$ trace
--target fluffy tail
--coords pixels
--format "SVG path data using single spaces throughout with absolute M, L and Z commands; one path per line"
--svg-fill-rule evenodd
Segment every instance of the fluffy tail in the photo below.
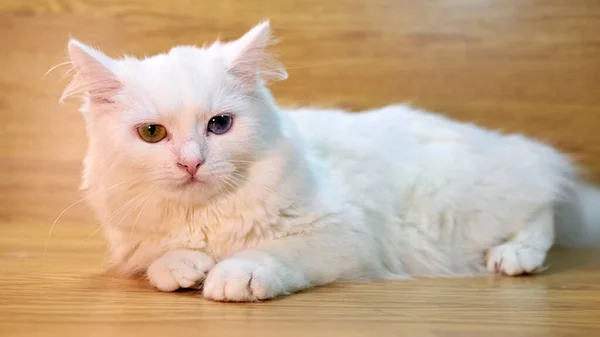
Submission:
M 575 186 L 567 202 L 563 202 L 557 205 L 555 214 L 556 242 L 559 245 L 569 247 L 600 247 L 600 189 L 592 186 L 580 183 Z

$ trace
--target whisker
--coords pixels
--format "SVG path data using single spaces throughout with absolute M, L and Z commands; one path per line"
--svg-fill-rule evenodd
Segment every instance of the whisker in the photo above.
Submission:
M 70 209 L 75 206 L 94 197 L 126 183 L 129 181 L 123 181 L 113 185 L 103 190 L 97 192 L 91 195 L 89 195 L 73 203 L 64 209 L 57 217 L 52 224 L 48 233 L 44 249 L 44 256 L 46 255 L 49 242 L 54 228 L 58 221 L 62 216 L 64 214 Z
M 82 243 L 88 241 L 90 239 L 103 228 L 105 227 L 105 224 L 100 224 L 93 232 L 84 239 L 79 242 Z
M 130 215 L 133 210 L 142 204 L 145 200 L 141 200 L 138 202 L 133 206 L 132 206 L 115 227 L 120 227 L 121 223 Z
M 109 222 L 110 220 L 114 219 L 119 212 L 124 209 L 130 204 L 135 201 L 138 197 L 139 197 L 144 193 L 140 193 L 138 194 L 127 202 L 125 203 L 116 210 L 112 212 L 112 214 L 107 218 L 105 222 Z
M 148 195 L 144 200 L 144 203 L 141 208 L 136 217 L 132 226 L 129 237 L 131 238 L 131 237 L 133 233 L 137 222 L 144 209 L 147 204 L 147 202 L 153 194 L 158 188 L 159 187 L 155 187 Z
M 235 181 L 233 181 L 231 177 L 229 177 L 225 176 L 221 181 L 225 183 L 230 187 L 231 187 L 234 192 L 238 187 L 239 189 L 239 185 L 237 185 L 236 186 Z
M 116 217 L 116 215 L 128 205 L 140 196 L 143 194 L 141 193 L 136 196 L 123 205 L 113 212 L 112 213 L 109 217 L 101 222 L 100 226 L 99 226 L 89 235 L 84 239 L 80 242 L 84 242 L 88 240 L 92 237 L 100 230 L 106 226 L 112 218 Z

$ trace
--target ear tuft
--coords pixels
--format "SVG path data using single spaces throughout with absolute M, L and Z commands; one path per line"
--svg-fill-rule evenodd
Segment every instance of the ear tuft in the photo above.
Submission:
M 226 45 L 227 60 L 230 70 L 233 74 L 241 79 L 244 85 L 248 89 L 254 88 L 258 80 L 260 79 L 266 82 L 281 80 L 285 80 L 288 76 L 284 66 L 273 58 L 271 53 L 266 50 L 268 46 L 276 44 L 276 40 L 272 39 L 269 21 L 264 21 L 254 27 L 238 40 L 231 42 Z
M 72 38 L 68 44 L 68 51 L 70 62 L 75 73 L 72 80 L 65 89 L 60 99 L 61 102 L 70 97 L 81 96 L 89 98 L 91 102 L 98 103 L 111 103 L 113 95 L 117 93 L 122 87 L 122 83 L 117 78 L 113 72 L 115 61 L 99 51 L 88 46 Z

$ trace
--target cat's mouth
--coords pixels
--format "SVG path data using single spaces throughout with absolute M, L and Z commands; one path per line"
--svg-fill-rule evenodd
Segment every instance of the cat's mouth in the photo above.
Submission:
M 183 188 L 187 188 L 200 186 L 205 184 L 207 182 L 201 178 L 195 177 L 189 177 L 189 178 L 182 182 L 179 187 Z

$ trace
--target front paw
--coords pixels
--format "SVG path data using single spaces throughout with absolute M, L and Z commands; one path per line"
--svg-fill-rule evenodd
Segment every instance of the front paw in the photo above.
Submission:
M 212 269 L 204 283 L 203 296 L 208 299 L 217 301 L 240 302 L 249 302 L 270 299 L 282 295 L 286 293 L 279 277 L 275 274 L 274 270 L 258 262 L 248 259 L 229 259 L 221 262 Z
M 199 286 L 205 278 L 207 273 L 214 265 L 214 260 L 206 254 L 201 252 L 189 250 L 174 250 L 166 253 L 152 263 L 147 270 L 147 276 L 150 283 L 158 289 L 165 292 L 170 292 L 182 288 L 193 288 Z

